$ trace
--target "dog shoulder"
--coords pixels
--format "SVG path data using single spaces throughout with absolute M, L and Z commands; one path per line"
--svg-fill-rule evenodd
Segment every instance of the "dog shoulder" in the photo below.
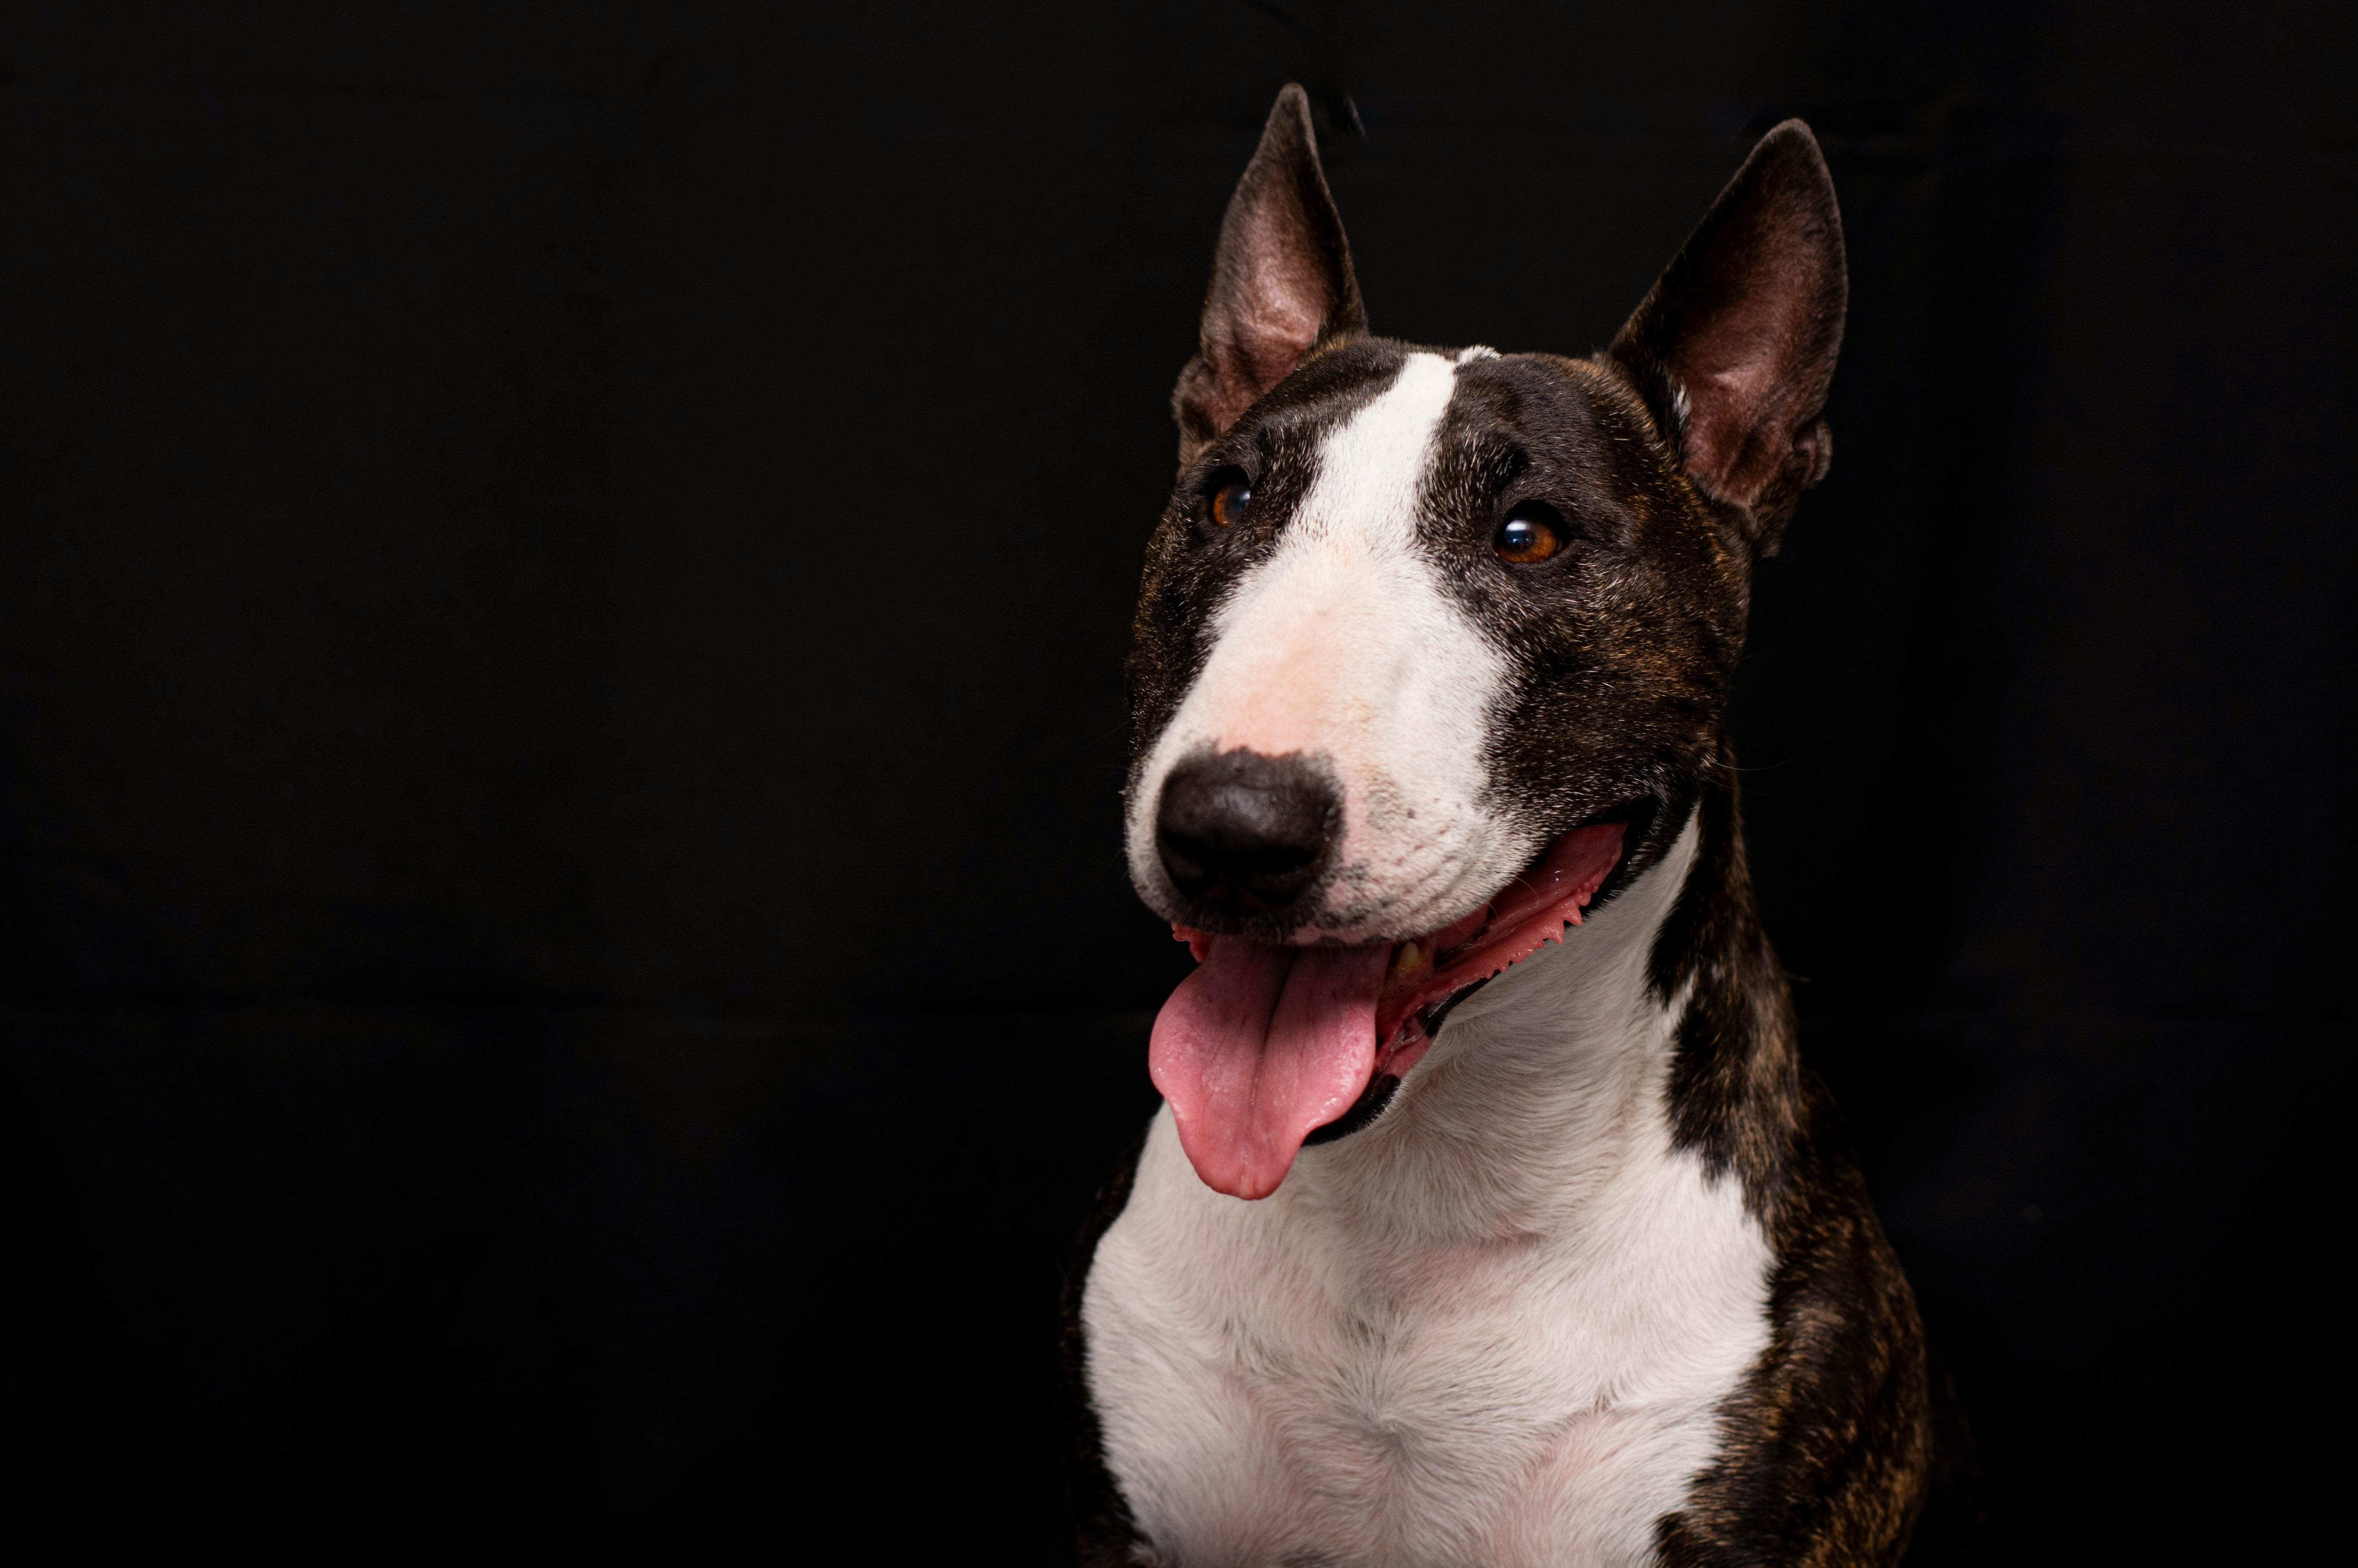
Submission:
M 1971 1455 L 1960 1422 L 1942 1422 L 1913 1293 L 1876 1215 L 1832 1100 L 1813 1074 L 1801 1074 L 1800 1123 L 1772 1227 L 1779 1259 L 1771 1284 L 1769 1344 L 1722 1412 L 1720 1442 L 1714 1461 L 1695 1477 L 1682 1509 L 1660 1519 L 1656 1533 L 1659 1559 L 1671 1568 L 1758 1562 L 1871 1563 L 1975 1562 Z

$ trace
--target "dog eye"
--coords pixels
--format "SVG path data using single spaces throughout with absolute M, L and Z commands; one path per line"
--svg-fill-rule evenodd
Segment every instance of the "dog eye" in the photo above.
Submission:
M 1527 502 L 1518 504 L 1501 523 L 1494 538 L 1494 549 L 1500 558 L 1511 564 L 1536 564 L 1551 558 L 1561 549 L 1566 532 L 1560 514 L 1543 503 Z
M 1252 492 L 1249 477 L 1240 469 L 1228 468 L 1215 473 L 1210 490 L 1210 517 L 1216 524 L 1224 528 L 1231 526 L 1241 518 L 1251 499 Z

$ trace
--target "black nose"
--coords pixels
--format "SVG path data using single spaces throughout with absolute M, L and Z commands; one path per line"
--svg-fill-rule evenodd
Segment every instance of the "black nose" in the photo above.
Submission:
M 1325 771 L 1299 753 L 1274 757 L 1241 750 L 1181 762 L 1165 779 L 1157 817 L 1157 844 L 1162 862 L 1178 892 L 1191 899 L 1248 910 L 1281 907 L 1293 902 L 1315 881 L 1325 863 L 1331 838 L 1340 825 L 1340 794 Z

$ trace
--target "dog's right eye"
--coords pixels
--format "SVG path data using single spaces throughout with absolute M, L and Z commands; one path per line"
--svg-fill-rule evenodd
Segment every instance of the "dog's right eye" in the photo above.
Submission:
M 1250 480 L 1240 469 L 1226 468 L 1214 474 L 1209 490 L 1209 514 L 1214 524 L 1224 528 L 1234 525 L 1242 516 L 1251 499 Z

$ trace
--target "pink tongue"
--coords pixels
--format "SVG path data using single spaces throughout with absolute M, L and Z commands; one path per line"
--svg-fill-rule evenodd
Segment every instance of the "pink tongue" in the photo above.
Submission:
M 1237 1197 L 1257 1200 L 1279 1187 L 1308 1133 L 1344 1114 L 1363 1092 L 1374 1070 L 1376 1005 L 1390 957 L 1390 946 L 1339 947 L 1269 946 L 1220 936 L 1165 1003 L 1155 1022 L 1150 1049 L 1150 1076 L 1173 1109 L 1183 1147 L 1206 1184 Z

